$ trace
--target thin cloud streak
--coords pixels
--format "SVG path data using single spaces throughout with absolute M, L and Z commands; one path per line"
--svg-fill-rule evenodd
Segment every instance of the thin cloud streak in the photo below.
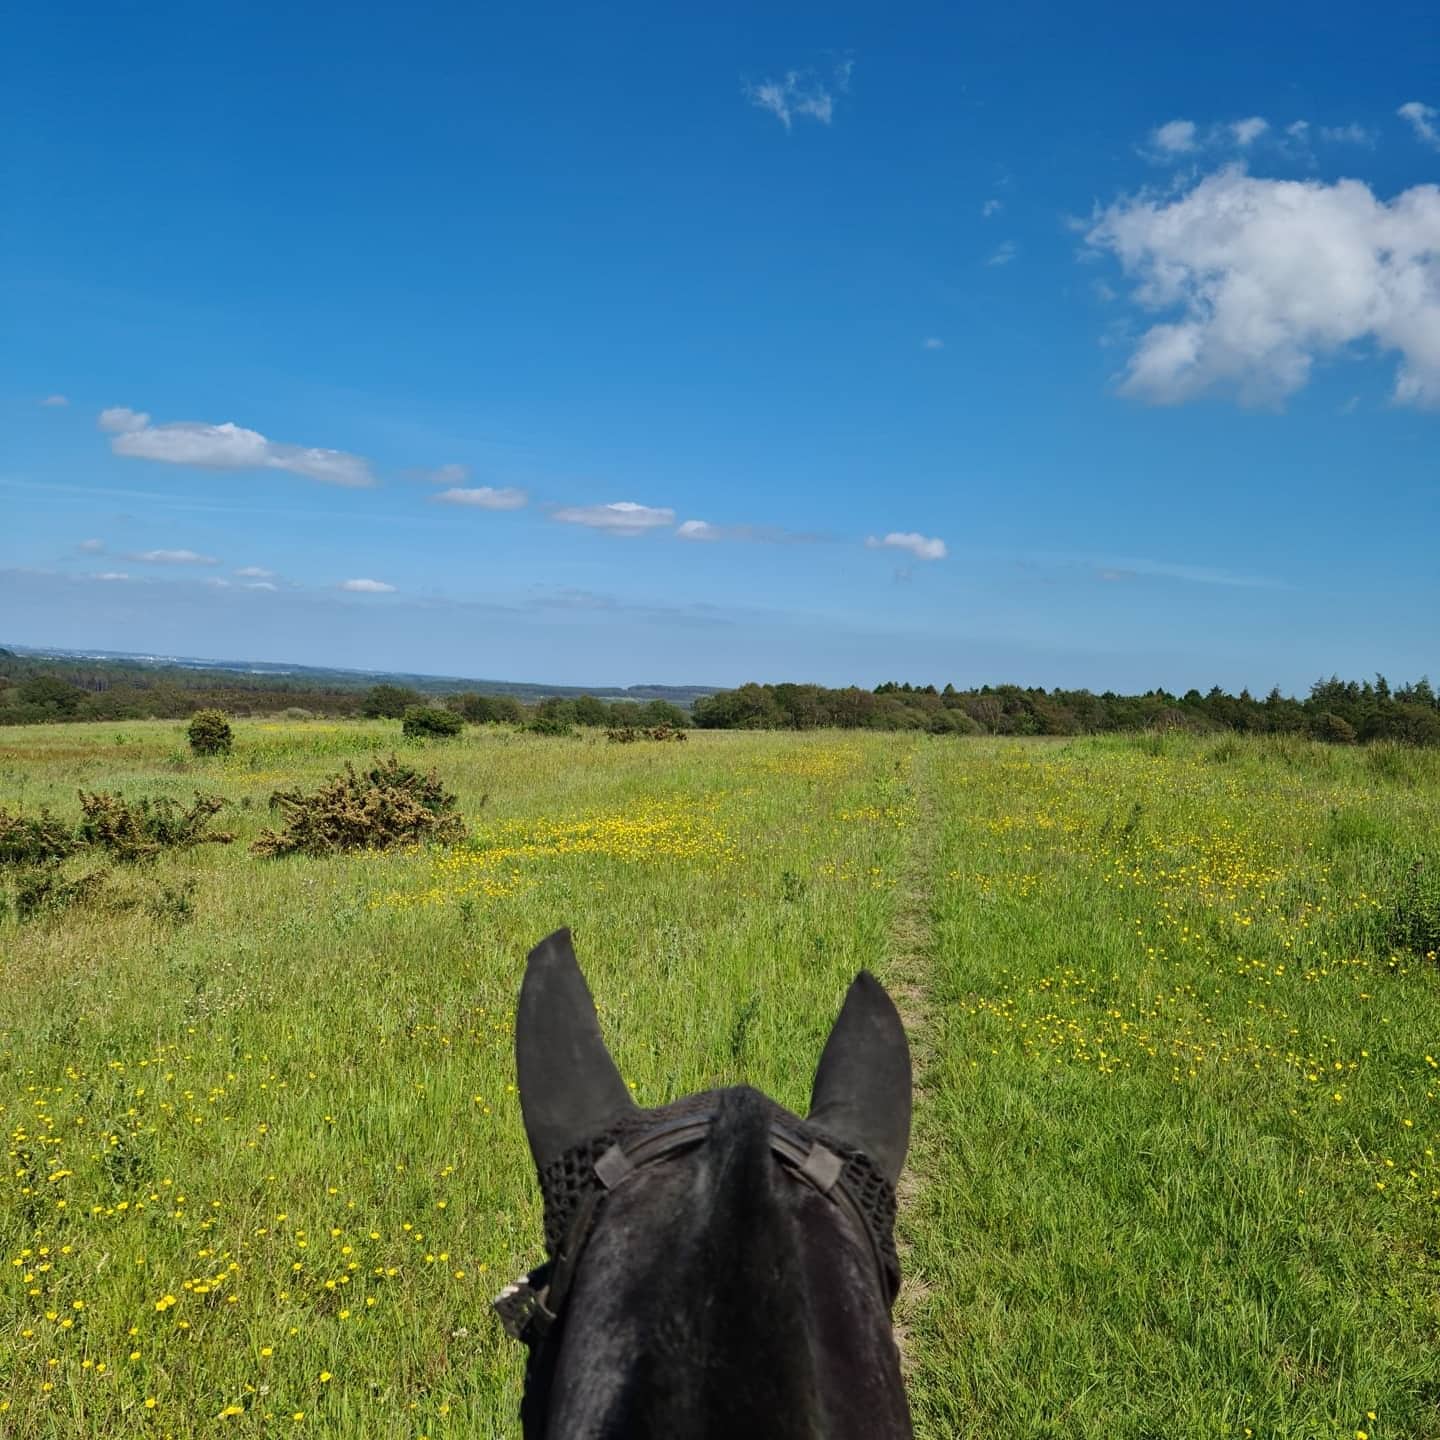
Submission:
M 673 526 L 676 512 L 670 507 L 652 507 L 628 501 L 587 506 L 559 508 L 552 512 L 552 520 L 562 523 L 579 525 L 622 537 L 635 537 Z
M 864 541 L 867 549 L 898 549 L 912 554 L 920 560 L 935 561 L 946 558 L 948 551 L 943 539 L 927 537 L 917 532 L 891 532 L 882 537 L 870 536 Z
M 527 492 L 519 488 L 482 486 L 471 488 L 452 487 L 431 498 L 436 502 L 499 511 L 510 511 L 525 507 L 528 502 Z

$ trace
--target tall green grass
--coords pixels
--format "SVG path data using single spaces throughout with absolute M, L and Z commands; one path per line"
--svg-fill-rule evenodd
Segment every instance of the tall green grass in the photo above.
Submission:
M 1440 775 L 1429 755 L 1175 736 L 1048 743 L 847 735 L 695 734 L 687 745 L 622 746 L 485 731 L 406 751 L 396 722 L 236 724 L 232 756 L 196 762 L 178 724 L 40 727 L 0 735 L 0 803 L 78 815 L 77 786 L 187 799 L 196 788 L 225 795 L 233 846 L 205 846 L 112 874 L 98 895 L 29 920 L 0 916 L 0 1110 L 10 1159 L 0 1185 L 0 1435 L 515 1435 L 521 1357 L 488 1316 L 488 1296 L 540 1251 L 540 1219 L 512 1085 L 511 1018 L 526 949 L 555 925 L 571 923 L 621 1070 L 645 1104 L 742 1078 L 803 1109 L 816 1056 L 850 976 L 864 964 L 922 990 L 910 1008 L 927 1018 L 907 1239 L 906 1346 L 922 1436 L 1439 1436 L 1440 970 L 1402 945 L 1396 905 L 1433 858 Z M 471 838 L 455 850 L 272 861 L 248 854 L 271 790 L 311 785 L 347 760 L 393 749 L 436 769 L 459 797 Z M 82 855 L 65 863 L 70 877 L 102 863 Z

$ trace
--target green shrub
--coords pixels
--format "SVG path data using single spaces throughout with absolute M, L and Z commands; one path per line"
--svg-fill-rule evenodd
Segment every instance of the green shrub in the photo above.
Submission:
M 282 791 L 270 795 L 270 807 L 284 816 L 284 829 L 264 831 L 251 847 L 254 854 L 271 857 L 299 854 L 317 856 L 431 841 L 454 843 L 464 836 L 464 820 L 454 812 L 458 797 L 446 791 L 434 771 L 424 774 L 400 763 L 393 754 L 387 761 L 373 760 L 369 768 L 360 773 L 349 763 L 314 792 Z
M 405 737 L 415 739 L 453 737 L 462 731 L 464 723 L 462 716 L 445 708 L 429 706 L 412 706 L 405 711 L 402 728 Z
M 409 708 L 422 705 L 425 697 L 412 688 L 390 684 L 378 684 L 367 692 L 361 704 L 361 714 L 368 718 L 402 718 Z
M 1353 726 L 1342 717 L 1327 710 L 1315 717 L 1310 724 L 1311 735 L 1316 739 L 1330 743 L 1343 744 L 1354 744 L 1358 736 Z
M 105 886 L 107 876 L 104 870 L 91 871 L 72 879 L 64 879 L 58 866 L 52 864 L 37 868 L 23 875 L 16 884 L 15 907 L 19 919 L 28 920 L 49 913 L 60 913 L 74 906 L 84 904 L 96 898 Z
M 231 753 L 233 744 L 233 734 L 225 712 L 216 709 L 206 709 L 195 712 L 186 731 L 193 754 L 205 756 Z
M 1432 855 L 1414 859 L 1400 883 L 1399 891 L 1390 911 L 1387 938 L 1393 947 L 1407 949 L 1416 955 L 1433 960 L 1440 959 L 1440 866 Z
M 973 735 L 981 733 L 981 726 L 961 708 L 947 708 L 936 711 L 931 718 L 927 728 L 932 735 Z
M 647 728 L 633 727 L 610 728 L 606 733 L 607 740 L 612 743 L 633 743 L 645 740 L 660 742 L 685 742 L 689 739 L 687 732 L 667 725 L 660 725 Z
M 13 814 L 0 806 L 0 865 L 36 864 L 66 858 L 76 847 L 75 841 L 66 825 L 43 809 L 36 815 Z
M 559 714 L 537 715 L 524 727 L 527 733 L 543 736 L 556 737 L 568 737 L 574 734 L 573 726 Z
M 226 803 L 221 797 L 198 792 L 188 809 L 170 797 L 143 797 L 133 802 L 114 792 L 79 791 L 83 815 L 76 837 L 83 844 L 109 851 L 119 860 L 128 862 L 152 858 L 163 849 L 184 848 L 205 843 L 229 844 L 235 837 L 229 832 L 206 833 L 206 826 Z

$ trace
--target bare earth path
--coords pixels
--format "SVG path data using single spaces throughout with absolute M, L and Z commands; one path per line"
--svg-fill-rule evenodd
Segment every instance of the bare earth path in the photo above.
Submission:
M 928 1076 L 933 1056 L 929 982 L 933 939 L 933 874 L 939 847 L 939 821 L 932 769 L 932 746 L 922 740 L 907 758 L 908 781 L 912 792 L 913 817 L 908 832 L 909 846 L 899 883 L 886 968 L 887 985 L 900 1012 L 910 1043 L 915 1075 L 915 1105 L 910 1154 L 898 1187 L 899 1212 L 897 1238 L 904 1278 L 895 1313 L 895 1333 L 907 1378 L 916 1362 L 909 1338 L 913 1322 L 930 1295 L 924 1272 L 917 1269 L 909 1233 L 916 1201 L 928 1177 L 933 1155 L 933 1141 L 928 1132 Z

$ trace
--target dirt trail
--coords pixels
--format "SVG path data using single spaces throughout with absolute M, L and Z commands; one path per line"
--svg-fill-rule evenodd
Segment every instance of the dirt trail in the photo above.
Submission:
M 896 909 L 890 932 L 885 980 L 907 1030 L 915 1072 L 914 1119 L 909 1156 L 898 1185 L 899 1215 L 897 1241 L 904 1278 L 895 1313 L 895 1333 L 905 1373 L 912 1371 L 914 1360 L 908 1341 L 911 1320 L 921 1311 L 929 1293 L 924 1275 L 912 1269 L 912 1251 L 907 1234 L 913 1207 L 926 1181 L 930 1160 L 927 1132 L 928 1079 L 933 1053 L 929 984 L 933 955 L 932 912 L 934 866 L 940 838 L 933 769 L 935 747 L 921 740 L 916 746 L 910 772 L 916 812 L 909 834 L 908 851 L 898 884 Z

